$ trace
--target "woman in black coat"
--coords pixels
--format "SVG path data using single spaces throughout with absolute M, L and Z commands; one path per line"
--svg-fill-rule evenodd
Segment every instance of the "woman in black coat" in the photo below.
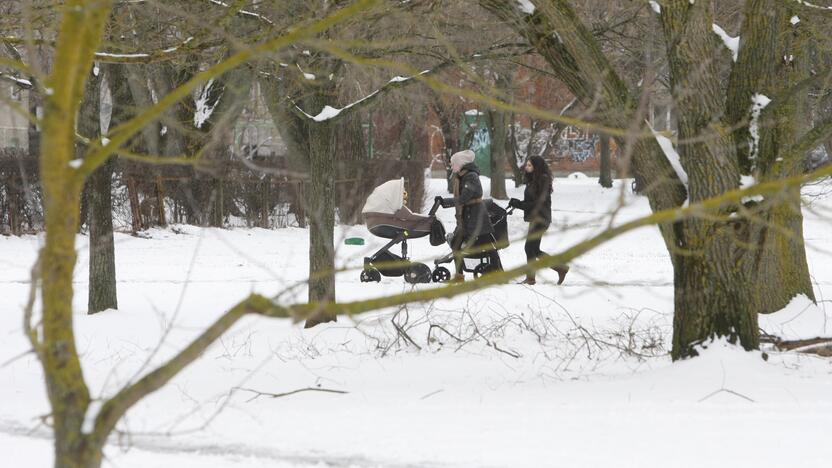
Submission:
M 455 254 L 456 276 L 453 280 L 458 281 L 463 280 L 463 263 L 462 252 L 483 246 L 488 250 L 489 262 L 493 269 L 503 269 L 495 246 L 494 231 L 489 218 L 488 211 L 482 199 L 483 191 L 479 178 L 480 172 L 474 161 L 475 154 L 470 149 L 453 154 L 451 161 L 453 176 L 453 197 L 446 198 L 436 197 L 443 208 L 455 207 L 456 211 L 457 226 L 452 237 L 451 246 Z
M 524 168 L 526 184 L 523 201 L 512 197 L 508 206 L 524 210 L 524 220 L 530 224 L 525 244 L 525 251 L 528 263 L 548 254 L 540 250 L 541 239 L 551 224 L 551 206 L 552 178 L 551 173 L 544 159 L 538 156 L 533 156 L 526 161 Z M 559 277 L 558 284 L 562 284 L 569 269 L 569 266 L 559 265 L 550 267 L 557 272 Z M 535 272 L 530 272 L 523 283 L 532 285 L 536 283 Z

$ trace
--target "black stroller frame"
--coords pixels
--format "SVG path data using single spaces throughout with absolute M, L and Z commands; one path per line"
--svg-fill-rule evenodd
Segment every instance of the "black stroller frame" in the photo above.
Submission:
M 491 234 L 490 248 L 485 248 L 486 243 L 468 247 L 469 250 L 462 253 L 462 270 L 473 274 L 475 278 L 496 270 L 497 266 L 491 264 L 491 252 L 501 250 L 509 245 L 507 225 L 507 218 L 513 212 L 514 208 L 504 209 L 488 198 L 484 202 L 488 211 L 490 222 L 495 233 Z M 451 276 L 450 270 L 439 265 L 453 262 L 457 254 L 453 249 L 453 234 L 448 234 L 447 243 L 452 250 L 444 256 L 434 260 L 434 270 L 432 275 L 434 282 L 444 282 L 449 280 Z M 480 260 L 474 267 L 468 268 L 465 263 L 465 259 Z
M 362 282 L 379 282 L 382 276 L 404 276 L 405 281 L 412 284 L 423 283 L 428 283 L 435 278 L 427 264 L 416 262 L 411 262 L 408 257 L 408 239 L 413 238 L 409 230 L 405 228 L 391 227 L 395 235 L 391 236 L 391 240 L 372 255 L 364 258 L 363 267 L 360 277 Z M 440 204 L 435 202 L 428 214 L 429 218 L 435 216 Z M 401 242 L 401 256 L 394 254 L 390 249 Z M 419 237 L 424 237 L 428 233 L 420 233 Z

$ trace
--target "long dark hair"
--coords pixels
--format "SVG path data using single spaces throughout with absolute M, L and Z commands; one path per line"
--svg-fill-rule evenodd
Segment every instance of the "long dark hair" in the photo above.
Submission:
M 543 191 L 548 189 L 548 193 L 552 192 L 552 175 L 547 163 L 541 156 L 532 156 L 527 160 L 532 163 L 533 170 L 531 173 L 527 172 L 525 174 L 525 180 L 526 184 L 532 187 L 535 193 L 547 193 Z M 548 187 L 544 186 L 545 183 Z

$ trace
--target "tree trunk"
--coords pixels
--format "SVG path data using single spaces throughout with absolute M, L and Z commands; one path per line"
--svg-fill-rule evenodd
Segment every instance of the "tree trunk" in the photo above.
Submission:
M 362 120 L 359 114 L 353 114 L 336 124 L 336 135 L 335 144 L 338 149 L 337 157 L 340 169 L 338 173 L 339 179 L 345 180 L 338 187 L 338 208 L 340 223 L 348 225 L 353 225 L 361 223 L 361 211 L 363 202 L 367 194 L 368 187 L 361 181 L 363 164 L 367 157 L 367 151 L 362 128 Z
M 111 5 L 106 2 L 97 2 L 84 8 L 72 8 L 72 2 L 63 14 L 51 73 L 45 83 L 46 89 L 54 90 L 45 99 L 40 167 L 45 217 L 45 240 L 40 257 L 42 319 L 33 344 L 42 364 L 50 404 L 54 439 L 55 467 L 98 467 L 101 459 L 100 446 L 91 447 L 82 429 L 90 399 L 75 345 L 72 306 L 73 290 L 72 279 L 76 261 L 75 234 L 79 224 L 79 208 L 83 179 L 76 170 L 71 169 L 70 162 L 75 156 L 76 119 L 85 89 L 85 75 L 92 67 L 93 52 L 98 48 Z
M 674 360 L 697 355 L 696 346 L 706 343 L 709 338 L 724 337 L 731 343 L 739 344 L 747 350 L 759 348 L 759 335 L 757 315 L 753 298 L 754 292 L 750 287 L 741 266 L 720 260 L 720 256 L 731 258 L 734 239 L 731 232 L 722 232 L 702 242 L 701 249 L 689 256 L 678 256 L 674 270 L 674 302 L 673 343 L 671 355 Z M 701 246 L 691 245 L 686 248 L 696 248 Z
M 112 218 L 111 181 L 113 170 L 113 163 L 111 161 L 95 170 L 88 179 L 84 191 L 85 208 L 81 216 L 86 217 L 89 230 L 89 280 L 88 313 L 93 314 L 104 310 L 117 308 L 117 303 Z M 78 117 L 78 132 L 92 141 L 100 140 L 100 94 L 104 76 L 100 73 L 88 78 L 84 97 Z M 76 151 L 76 156 L 81 158 L 87 149 L 79 144 Z
M 739 187 L 739 170 L 733 138 L 712 131 L 711 124 L 724 112 L 724 97 L 719 85 L 719 73 L 713 58 L 721 46 L 713 32 L 710 2 L 701 1 L 692 5 L 683 0 L 675 0 L 662 7 L 662 23 L 667 45 L 672 91 L 679 114 L 679 145 L 680 161 L 689 177 L 689 201 L 695 203 Z M 696 355 L 695 346 L 710 338 L 725 337 L 732 342 L 738 342 L 746 349 L 756 349 L 759 344 L 754 288 L 740 260 L 747 251 L 737 243 L 733 224 L 707 218 L 686 221 L 684 235 L 679 245 L 692 254 L 678 258 L 675 274 L 675 302 L 673 359 Z M 715 216 L 727 218 L 734 207 L 725 207 Z
M 600 134 L 600 167 L 599 184 L 605 188 L 611 188 L 613 184 L 612 180 L 610 143 L 608 135 Z
M 29 156 L 33 159 L 40 157 L 41 134 L 37 123 L 29 120 L 27 127 L 27 134 L 28 150 Z M 28 110 L 31 116 L 38 116 L 38 109 L 42 104 L 41 94 L 33 87 L 28 92 Z
M 454 118 L 460 116 L 452 116 L 451 112 L 443 102 L 441 93 L 431 92 L 430 97 L 430 106 L 439 121 L 443 139 L 443 160 L 446 172 L 447 191 L 452 193 L 452 185 L 450 157 L 459 150 L 459 147 L 457 135 L 458 125 L 455 124 Z
M 89 284 L 88 313 L 92 314 L 109 309 L 118 309 L 115 262 L 111 191 L 111 183 L 114 165 L 114 160 L 111 159 L 99 168 L 89 177 L 87 194 L 88 198 L 89 252 Z
M 764 314 L 776 312 L 786 306 L 797 294 L 805 294 L 810 300 L 815 300 L 811 278 L 808 272 L 808 265 L 803 235 L 803 217 L 801 211 L 800 189 L 795 188 L 782 195 L 784 199 L 762 214 L 750 243 L 755 248 L 748 253 L 747 270 L 753 284 L 757 284 L 757 311 Z
M 805 156 L 804 152 L 791 152 L 790 148 L 808 132 L 811 112 L 806 92 L 798 92 L 791 98 L 784 91 L 796 86 L 808 77 L 810 72 L 810 56 L 807 44 L 807 31 L 800 24 L 792 25 L 790 19 L 797 13 L 786 3 L 775 0 L 754 0 L 746 3 L 745 19 L 740 33 L 744 42 L 730 77 L 728 92 L 728 125 L 737 129 L 732 133 L 743 172 L 761 181 L 777 180 L 801 173 Z M 757 310 L 761 313 L 770 313 L 782 309 L 796 294 L 803 294 L 811 299 L 815 299 L 807 262 L 802 227 L 803 220 L 799 188 L 774 196 L 778 199 L 764 209 L 754 208 L 756 218 L 746 219 L 747 245 L 754 246 L 745 253 L 746 272 L 752 282 L 758 285 Z M 753 148 L 747 143 L 753 139 L 748 126 L 744 122 L 750 115 L 753 94 L 761 94 L 774 98 L 774 102 L 761 111 L 758 117 L 758 144 Z M 783 50 L 790 50 L 791 60 L 780 56 Z
M 508 198 L 506 191 L 505 178 L 505 169 L 507 157 L 508 141 L 508 122 L 507 113 L 500 111 L 488 111 L 488 117 L 492 137 L 491 140 L 491 197 L 495 199 L 504 200 Z
M 86 194 L 90 245 L 89 258 L 89 284 L 88 313 L 92 314 L 105 310 L 118 308 L 112 212 L 112 177 L 116 161 L 112 158 L 91 174 L 88 180 Z M 114 127 L 127 120 L 133 102 L 122 67 L 115 65 L 107 65 L 103 67 L 111 93 L 113 107 L 110 120 L 110 127 Z M 95 116 L 98 117 L 99 90 L 97 86 L 94 91 L 96 95 Z M 99 129 L 100 119 L 95 118 L 96 133 Z
M 520 187 L 524 182 L 524 173 L 522 169 L 518 164 L 518 160 L 520 155 L 519 150 L 519 144 L 517 140 L 516 132 L 517 126 L 516 117 L 514 113 L 512 113 L 510 119 L 509 140 L 509 161 L 512 171 L 513 179 L 515 188 Z
M 309 303 L 335 300 L 334 225 L 334 199 L 333 195 L 335 171 L 335 164 L 333 152 L 333 127 L 330 122 L 309 123 L 308 149 L 309 148 L 311 178 L 306 196 L 308 204 L 310 246 L 309 247 L 309 282 L 308 299 Z M 308 319 L 305 326 L 309 328 L 320 323 L 337 320 L 334 315 L 320 314 Z
M 275 66 L 273 76 L 260 76 L 259 82 L 267 108 L 274 124 L 287 147 L 287 168 L 290 178 L 294 180 L 292 202 L 290 206 L 290 213 L 295 214 L 299 227 L 303 228 L 307 227 L 306 222 L 308 209 L 303 191 L 301 179 L 310 173 L 310 161 L 305 144 L 305 128 L 304 121 L 293 112 L 291 105 L 287 102 L 285 84 L 274 77 L 279 75 L 280 71 L 279 67 Z

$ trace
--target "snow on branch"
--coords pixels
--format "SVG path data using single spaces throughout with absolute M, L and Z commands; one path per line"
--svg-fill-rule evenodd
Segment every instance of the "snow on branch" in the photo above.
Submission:
M 30 80 L 21 78 L 1 72 L 0 73 L 0 79 L 12 82 L 20 87 L 27 89 L 30 89 L 34 86 Z
M 656 14 L 661 14 L 661 7 L 656 1 L 652 0 L 650 0 L 649 3 L 651 7 Z
M 106 63 L 149 63 L 153 61 L 165 59 L 179 51 L 179 49 L 193 41 L 194 37 L 188 37 L 179 44 L 160 50 L 147 52 L 127 53 L 95 52 L 95 60 Z
M 653 129 L 647 121 L 647 124 L 651 131 L 654 137 L 682 183 L 687 187 L 688 185 L 688 176 L 681 163 L 679 154 L 677 152 L 674 148 L 671 140 Z
M 364 103 L 378 95 L 382 92 L 395 87 L 400 86 L 416 77 L 425 75 L 435 70 L 428 69 L 423 71 L 417 75 L 407 77 L 397 76 L 392 78 L 383 86 L 364 97 L 341 108 L 335 108 L 326 104 L 321 111 L 314 116 L 306 112 L 297 105 L 294 106 L 298 111 L 308 118 L 316 122 L 323 122 L 334 118 L 338 116 L 343 112 L 360 105 Z
M 713 32 L 718 35 L 723 42 L 726 47 L 731 51 L 733 61 L 736 62 L 737 60 L 740 42 L 740 36 L 732 37 L 725 32 L 720 26 L 715 23 L 712 26 Z

